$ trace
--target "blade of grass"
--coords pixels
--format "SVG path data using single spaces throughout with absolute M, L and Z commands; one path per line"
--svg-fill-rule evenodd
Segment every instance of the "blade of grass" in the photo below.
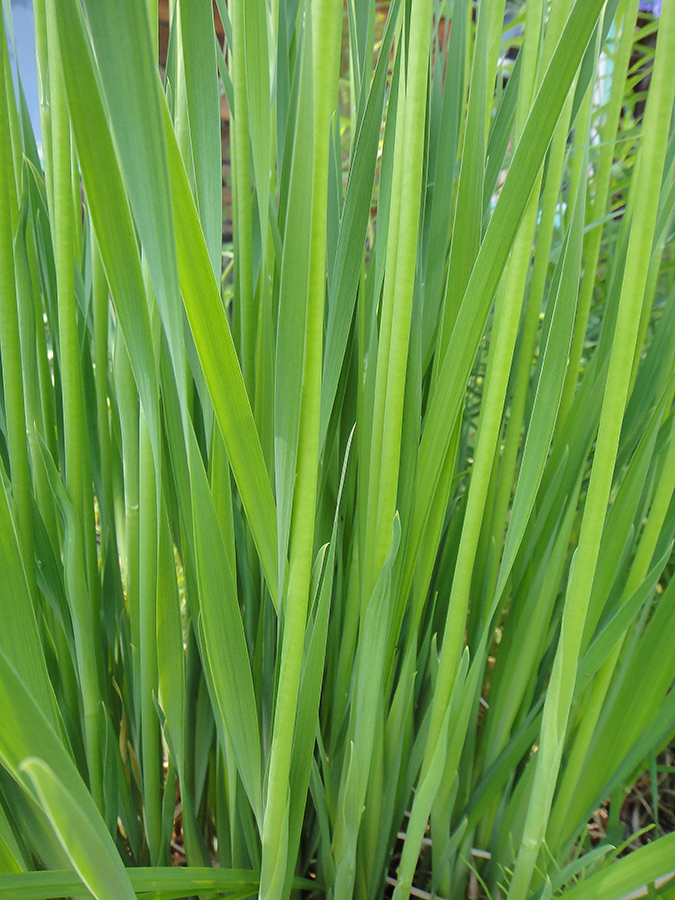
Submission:
M 162 475 L 156 471 L 148 429 L 141 409 L 138 424 L 139 444 L 138 452 L 139 470 L 139 680 L 141 725 L 141 762 L 143 779 L 144 825 L 152 865 L 162 864 L 164 853 L 161 844 L 161 799 L 160 776 L 162 757 L 158 719 L 155 709 L 155 700 L 158 688 L 157 649 L 158 510 L 159 504 L 156 488 Z
M 311 72 L 300 75 L 311 79 L 313 178 L 311 194 L 311 237 L 307 283 L 306 331 L 304 335 L 301 406 L 299 411 L 297 468 L 292 460 L 297 479 L 293 500 L 287 592 L 283 609 L 283 634 L 281 650 L 279 683 L 277 692 L 263 829 L 263 848 L 260 896 L 269 900 L 281 896 L 287 866 L 288 782 L 291 763 L 292 736 L 296 718 L 313 550 L 318 471 L 324 305 L 326 282 L 326 228 L 330 125 L 336 100 L 339 65 L 340 9 L 326 0 L 322 1 L 307 19 L 309 33 L 304 34 L 303 67 L 311 65 Z M 283 519 L 280 513 L 280 549 L 285 553 L 283 538 Z M 281 409 L 277 400 L 276 413 Z
M 90 789 L 100 811 L 104 809 L 103 792 L 102 757 L 103 741 L 102 726 L 102 679 L 103 665 L 101 657 L 102 640 L 94 606 L 88 591 L 84 566 L 84 538 L 79 518 L 75 506 L 68 496 L 47 448 L 38 436 L 42 458 L 49 482 L 64 522 L 64 540 L 63 549 L 66 591 L 70 609 L 76 655 L 78 680 L 81 697 L 85 744 Z
M 89 458 L 83 383 L 80 361 L 74 278 L 75 234 L 75 209 L 71 181 L 73 160 L 67 102 L 61 64 L 55 11 L 51 2 L 47 4 L 47 24 L 48 38 L 53 49 L 49 63 L 50 95 L 52 107 L 52 140 L 54 176 L 53 208 L 49 209 L 53 224 L 58 306 L 58 346 L 61 374 L 64 426 L 65 480 L 68 494 L 83 528 L 87 586 L 93 604 L 99 604 L 100 592 L 96 547 L 91 467 Z
M 381 570 L 366 612 L 355 677 L 355 685 L 350 726 L 350 749 L 345 756 L 338 803 L 333 849 L 336 874 L 334 890 L 336 896 L 351 896 L 354 888 L 358 834 L 365 801 L 375 737 L 376 710 L 380 700 L 384 659 L 390 616 L 392 587 L 391 574 L 399 548 L 401 532 L 399 518 L 395 517 L 390 553 Z
M 424 120 L 426 105 L 431 8 L 430 0 L 414 0 L 411 11 L 405 98 L 405 118 L 397 121 L 396 141 L 404 144 L 403 151 L 400 189 L 401 193 L 395 271 L 388 270 L 386 277 L 382 327 L 378 351 L 375 411 L 382 414 L 382 428 L 373 434 L 381 444 L 379 450 L 380 459 L 373 472 L 375 491 L 369 499 L 369 515 L 375 522 L 370 562 L 370 581 L 365 582 L 365 596 L 388 552 L 390 541 L 389 533 L 396 505 L 396 497 L 392 487 L 398 482 L 400 445 L 403 411 L 404 391 L 414 287 L 418 229 L 420 218 L 424 141 Z M 387 282 L 395 278 L 395 283 L 389 289 Z M 377 415 L 374 419 L 374 428 L 378 427 Z
M 19 334 L 13 246 L 14 220 L 18 218 L 18 205 L 15 188 L 14 169 L 10 141 L 8 117 L 8 101 L 12 87 L 5 84 L 5 58 L 8 54 L 4 20 L 0 25 L 0 300 L 0 345 L 2 349 L 4 402 L 13 492 L 17 510 L 17 523 L 29 587 L 34 597 L 35 591 L 33 558 L 34 554 L 31 514 L 31 501 L 32 489 L 25 436 L 26 428 Z
M 543 78 L 479 251 L 455 325 L 457 351 L 446 357 L 428 407 L 420 448 L 410 535 L 406 548 L 403 579 L 404 592 L 409 584 L 423 531 L 439 476 L 452 435 L 463 391 L 459 386 L 466 384 L 488 312 L 516 232 L 564 102 L 565 89 L 571 86 L 577 67 L 590 38 L 602 6 L 598 0 L 582 4 L 575 4 L 560 41 Z
M 183 895 L 213 891 L 240 897 L 254 895 L 259 882 L 255 871 L 204 867 L 178 868 L 137 867 L 128 870 L 128 876 L 136 894 L 141 895 L 151 894 L 160 897 L 175 896 L 178 891 Z M 74 893 L 81 884 L 77 874 L 65 871 L 23 873 L 19 878 L 9 875 L 0 875 L 0 897 L 15 900 L 49 900 L 53 897 Z M 296 878 L 293 885 L 298 889 L 310 889 L 315 885 L 307 879 Z
M 92 820 L 81 808 L 67 789 L 43 760 L 35 758 L 28 758 L 21 763 L 20 769 L 30 778 L 37 795 L 74 867 L 83 882 L 98 900 L 135 900 L 135 893 L 117 852 L 110 842 L 108 834 L 100 820 L 96 828 L 92 828 Z
M 675 847 L 675 837 L 671 834 L 656 840 L 615 862 L 611 866 L 607 865 L 572 888 L 566 890 L 565 895 L 573 900 L 607 900 L 617 897 L 635 896 L 634 892 L 646 884 L 651 884 L 672 871 L 673 848 Z
M 90 1 L 84 4 L 92 42 L 101 76 L 99 88 L 104 94 L 115 137 L 118 160 L 126 183 L 129 200 L 141 238 L 170 347 L 180 396 L 184 401 L 186 380 L 183 346 L 183 328 L 170 197 L 166 150 L 162 134 L 162 96 L 153 57 L 148 11 L 144 4 L 124 1 L 114 7 Z
M 159 433 L 158 389 L 149 315 L 146 303 L 136 301 L 145 294 L 136 238 L 130 208 L 126 197 L 101 95 L 99 91 L 91 46 L 85 36 L 83 20 L 76 4 L 66 3 L 61 8 L 57 21 L 69 107 L 86 194 L 106 275 L 119 317 L 136 383 L 140 394 L 151 435 L 156 439 Z
M 545 705 L 541 741 L 531 805 L 508 896 L 510 900 L 518 900 L 526 895 L 549 817 L 555 777 L 559 766 L 576 673 L 576 665 L 597 557 L 626 401 L 632 360 L 647 274 L 641 262 L 652 243 L 667 138 L 668 122 L 675 95 L 675 73 L 672 69 L 675 58 L 675 8 L 662 20 L 652 88 L 645 126 L 645 140 L 638 165 L 645 182 L 637 197 L 608 376 L 608 389 L 604 398 L 590 484 L 583 517 L 580 536 L 567 590 L 560 642 Z
M 208 259 L 207 250 L 166 106 L 163 106 L 163 124 L 168 153 L 172 207 L 177 241 L 179 270 L 183 300 L 216 416 L 257 549 L 270 593 L 276 604 L 278 586 L 277 563 L 276 511 L 268 474 L 226 315 Z
M 187 97 L 190 139 L 196 179 L 196 199 L 211 265 L 216 277 L 220 277 L 221 261 L 222 226 L 220 103 L 218 92 L 217 64 L 212 4 L 206 2 L 186 4 L 181 1 L 179 9 L 183 59 Z
M 360 263 L 369 220 L 381 121 L 390 55 L 396 28 L 400 20 L 398 13 L 400 0 L 396 0 L 390 5 L 373 81 L 368 91 L 365 109 L 356 135 L 341 219 L 334 265 L 329 284 L 328 309 L 322 381 L 321 438 L 320 446 L 323 448 L 338 385 L 340 371 L 344 363 L 345 353 L 356 302 L 356 294 L 360 273 Z
M 229 566 L 228 559 L 196 441 L 193 437 L 188 449 L 191 469 L 194 539 L 200 595 L 200 616 L 207 661 L 211 670 L 215 705 L 219 711 L 232 747 L 242 781 L 258 823 L 262 822 L 261 771 L 261 751 L 252 678 L 241 617 L 237 601 L 236 582 Z M 227 645 L 227 653 L 222 652 Z

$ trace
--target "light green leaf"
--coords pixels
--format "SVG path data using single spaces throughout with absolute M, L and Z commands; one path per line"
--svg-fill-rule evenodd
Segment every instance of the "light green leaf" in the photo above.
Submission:
M 163 105 L 163 121 L 168 153 L 172 206 L 175 227 L 181 288 L 186 311 L 216 416 L 272 597 L 277 596 L 276 525 L 275 504 L 260 444 L 228 322 L 209 260 L 207 249 L 166 105 Z
M 179 4 L 182 47 L 189 122 L 189 131 L 196 182 L 196 201 L 213 271 L 219 278 L 221 265 L 222 224 L 220 103 L 218 88 L 218 73 L 212 3 L 206 0 Z
M 603 5 L 601 0 L 590 0 L 574 6 L 564 33 L 544 77 L 516 150 L 494 212 L 489 224 L 464 295 L 450 343 L 428 411 L 420 448 L 416 491 L 410 540 L 405 555 L 415 557 L 423 530 L 463 396 L 463 392 L 493 298 L 519 224 L 542 163 L 566 95 Z
M 135 893 L 119 856 L 101 820 L 94 820 L 86 814 L 50 768 L 42 759 L 28 758 L 20 765 L 20 770 L 26 773 L 32 782 L 37 795 L 77 873 L 97 900 L 135 900 Z
M 672 871 L 672 864 L 675 853 L 675 832 L 656 840 L 603 868 L 564 893 L 567 900 L 610 900 L 627 895 L 646 884 L 651 883 Z
M 230 569 L 222 535 L 196 441 L 192 435 L 189 451 L 193 499 L 193 522 L 196 559 L 200 596 L 201 633 L 215 693 L 212 701 L 220 714 L 237 763 L 238 770 L 254 812 L 260 823 L 262 810 L 261 781 L 261 756 L 256 703 L 250 664 L 237 596 L 235 578 Z

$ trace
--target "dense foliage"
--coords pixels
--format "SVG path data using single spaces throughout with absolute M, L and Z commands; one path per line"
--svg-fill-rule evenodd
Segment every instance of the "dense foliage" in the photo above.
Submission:
M 638 0 L 531 0 L 506 7 L 505 0 L 390 0 L 239 0 L 217 0 L 226 44 L 216 38 L 211 0 L 173 1 L 166 71 L 159 77 L 155 0 L 34 0 L 41 104 L 40 154 L 0 36 L 0 471 L 0 898 L 250 896 L 279 900 L 300 889 L 339 900 L 421 896 L 617 898 L 672 871 L 675 835 L 663 835 L 622 859 L 622 793 L 675 734 L 675 581 L 671 580 L 675 523 L 675 289 L 673 280 L 675 3 L 664 3 L 660 20 L 638 18 Z M 221 94 L 231 110 L 233 243 L 222 248 Z M 586 822 L 609 799 L 607 832 L 591 843 Z M 658 27 L 655 55 L 636 44 Z M 653 64 L 648 92 L 632 93 Z

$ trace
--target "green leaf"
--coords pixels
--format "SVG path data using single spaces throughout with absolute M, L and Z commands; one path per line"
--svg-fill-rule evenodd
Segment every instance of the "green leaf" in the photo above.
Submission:
M 419 455 L 417 483 L 410 540 L 406 548 L 406 556 L 415 557 L 450 440 L 466 384 L 490 307 L 514 238 L 564 103 L 566 91 L 570 87 L 584 51 L 591 37 L 603 4 L 600 0 L 591 0 L 574 6 L 563 35 L 544 77 L 525 126 L 469 279 L 449 346 L 427 414 Z
M 552 312 L 550 326 L 539 354 L 541 362 L 535 390 L 534 408 L 531 415 L 515 494 L 512 505 L 504 552 L 494 602 L 498 603 L 523 537 L 541 481 L 558 413 L 575 318 L 577 291 L 581 262 L 585 190 L 580 190 L 575 201 L 573 221 L 566 236 L 547 309 Z
M 287 212 L 284 227 L 283 255 L 281 261 L 274 386 L 275 390 L 275 433 L 274 442 L 278 532 L 279 595 L 281 596 L 289 543 L 297 462 L 305 355 L 307 309 L 309 288 L 313 174 L 312 68 L 311 63 L 311 30 L 305 29 L 302 39 L 298 106 L 294 136 Z
M 189 450 L 193 500 L 193 519 L 195 550 L 200 597 L 201 633 L 215 694 L 211 701 L 220 713 L 250 803 L 260 823 L 262 813 L 261 776 L 261 756 L 256 703 L 250 665 L 240 610 L 237 600 L 236 583 L 230 567 L 215 509 L 196 441 L 192 435 Z
M 135 894 L 164 898 L 189 895 L 194 893 L 221 892 L 230 897 L 252 896 L 256 891 L 259 881 L 256 873 L 252 871 L 221 868 L 151 868 L 137 867 L 126 870 Z M 75 873 L 63 871 L 26 872 L 18 876 L 0 874 L 0 897 L 4 900 L 47 900 L 76 892 L 81 886 L 81 881 Z M 313 888 L 312 882 L 298 878 L 293 881 L 297 888 Z
M 219 278 L 221 265 L 222 221 L 220 103 L 218 88 L 218 73 L 212 3 L 202 1 L 179 4 L 182 47 L 189 122 L 189 132 L 196 183 L 196 201 L 213 271 Z
M 207 249 L 166 105 L 163 105 L 163 121 L 169 164 L 172 208 L 175 227 L 181 288 L 186 311 L 214 409 L 271 595 L 275 601 L 277 596 L 276 517 L 274 500 L 257 432 L 227 318 L 209 260 Z
M 127 188 L 129 200 L 147 260 L 169 345 L 181 396 L 185 383 L 185 362 L 182 350 L 183 331 L 166 152 L 163 136 L 162 107 L 164 99 L 153 57 L 148 7 L 133 0 L 126 0 L 114 5 L 86 0 L 85 6 L 92 43 L 101 76 L 100 87 L 105 97 L 120 166 Z
M 153 350 L 148 305 L 137 300 L 145 297 L 138 247 L 131 212 L 125 191 L 101 93 L 91 46 L 87 38 L 78 4 L 69 0 L 62 7 L 57 18 L 69 107 L 87 199 L 108 281 L 119 317 L 134 376 L 143 405 L 151 435 L 156 439 L 159 433 L 158 387 L 155 375 L 157 366 Z
M 631 893 L 644 885 L 649 884 L 672 871 L 672 862 L 675 851 L 675 833 L 660 838 L 616 861 L 603 867 L 578 885 L 565 891 L 565 897 L 574 900 L 611 900 Z
M 399 0 L 395 0 L 390 5 L 373 81 L 369 89 L 364 114 L 360 121 L 356 137 L 340 224 L 335 260 L 329 282 L 328 309 L 322 382 L 320 447 L 324 445 L 330 417 L 335 399 L 353 317 L 365 240 L 371 209 L 371 199 L 375 177 L 377 155 L 389 59 L 398 17 Z
M 11 664 L 4 652 L 0 651 L 0 698 L 4 711 L 0 733 L 0 758 L 4 766 L 32 799 L 38 799 L 39 795 L 21 765 L 27 759 L 49 760 L 52 781 L 44 788 L 47 792 L 45 808 L 65 850 L 79 855 L 79 843 L 85 834 L 106 850 L 105 854 L 116 858 L 121 869 L 121 861 L 88 789 L 83 781 L 61 736 L 40 709 L 25 683 Z M 78 809 L 78 828 L 75 836 L 67 830 L 71 804 Z M 62 820 L 63 802 L 68 804 Z M 52 813 L 59 817 L 58 822 L 51 818 Z
M 244 13 L 246 68 L 250 139 L 262 242 L 266 242 L 270 187 L 271 131 L 270 96 L 270 69 L 268 43 L 267 10 L 265 0 L 247 0 L 242 5 Z
M 56 707 L 39 636 L 38 629 L 20 550 L 18 537 L 10 510 L 5 484 L 3 477 L 0 486 L 0 565 L 3 575 L 0 581 L 0 595 L 6 619 L 0 632 L 0 650 L 17 670 L 36 699 L 42 712 L 54 727 L 58 721 Z
M 94 820 L 86 814 L 50 768 L 42 759 L 28 758 L 21 763 L 20 770 L 26 773 L 32 782 L 37 795 L 74 867 L 83 882 L 98 900 L 134 900 L 135 893 L 119 856 L 101 819 Z

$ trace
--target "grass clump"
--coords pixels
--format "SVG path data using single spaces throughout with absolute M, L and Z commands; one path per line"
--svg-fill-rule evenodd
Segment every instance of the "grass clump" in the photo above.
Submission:
M 156 1 L 35 0 L 42 138 L 39 156 L 21 92 L 15 97 L 4 34 L 0 41 L 0 346 L 2 357 L 0 536 L 4 622 L 0 638 L 0 897 L 258 896 L 278 900 L 300 890 L 341 900 L 411 895 L 531 897 L 618 898 L 669 873 L 675 849 L 668 834 L 619 860 L 621 794 L 675 734 L 675 610 L 671 552 L 675 533 L 675 301 L 673 285 L 675 6 L 663 4 L 644 117 L 634 118 L 632 57 L 638 0 L 530 0 L 503 31 L 505 0 L 347 3 L 328 0 L 218 0 L 226 44 L 216 40 L 211 3 L 174 2 L 164 81 L 157 74 Z M 223 279 L 220 93 L 230 104 L 234 265 Z M 614 813 L 603 839 L 589 845 L 586 822 L 610 796 Z M 178 795 L 186 870 L 170 869 Z M 514 33 L 519 50 L 515 65 L 505 54 Z

